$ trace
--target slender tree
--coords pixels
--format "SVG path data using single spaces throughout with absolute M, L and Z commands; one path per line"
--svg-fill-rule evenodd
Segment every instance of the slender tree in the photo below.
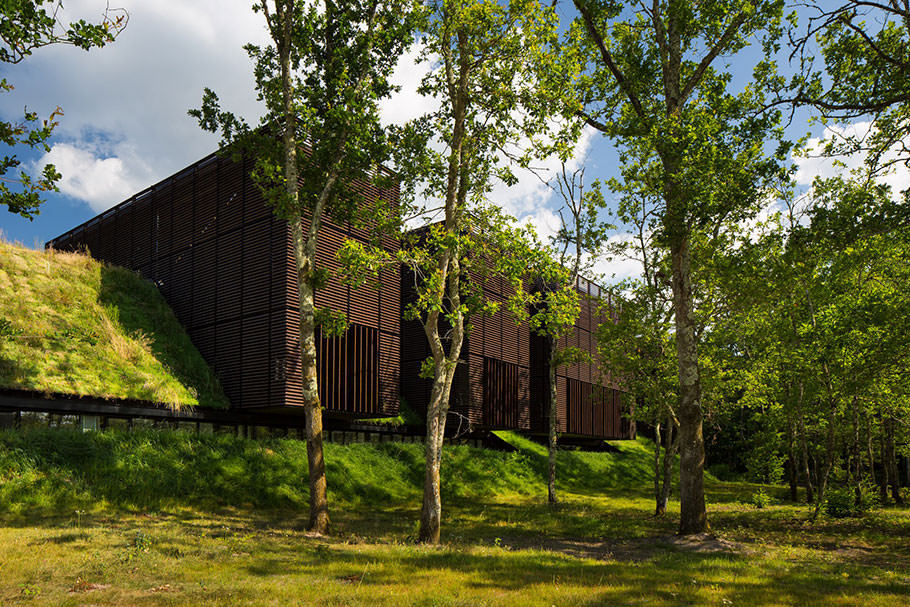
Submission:
M 610 257 L 633 261 L 641 266 L 641 278 L 622 282 L 614 288 L 613 299 L 619 302 L 615 307 L 614 322 L 603 323 L 598 330 L 598 345 L 604 366 L 622 381 L 635 401 L 634 418 L 652 425 L 655 433 L 654 476 L 655 516 L 665 515 L 672 487 L 672 467 L 678 447 L 678 418 L 675 411 L 678 398 L 678 376 L 672 332 L 672 297 L 667 279 L 669 268 L 666 252 L 655 240 L 659 230 L 659 219 L 662 206 L 659 197 L 647 194 L 636 188 L 624 188 L 622 182 L 615 179 L 609 184 L 613 190 L 621 193 L 616 209 L 612 212 L 618 222 L 630 230 L 628 237 L 616 239 L 606 248 Z M 627 166 L 628 171 L 636 171 L 641 167 Z M 664 441 L 662 463 L 661 458 L 662 440 Z
M 591 272 L 608 242 L 606 235 L 611 226 L 600 219 L 600 212 L 605 206 L 600 182 L 595 181 L 586 188 L 584 180 L 584 166 L 570 171 L 564 161 L 559 171 L 550 183 L 562 198 L 563 204 L 558 211 L 560 226 L 551 239 L 548 255 L 535 257 L 538 262 L 528 265 L 537 283 L 536 312 L 529 317 L 532 330 L 546 339 L 548 356 L 547 426 L 548 430 L 548 504 L 557 504 L 556 475 L 558 428 L 558 403 L 557 374 L 560 367 L 577 362 L 593 362 L 587 353 L 577 348 L 559 347 L 559 341 L 574 327 L 580 312 L 579 299 L 590 295 L 579 293 L 577 287 L 580 278 Z
M 612 298 L 615 303 L 613 321 L 604 323 L 598 329 L 598 347 L 603 364 L 620 380 L 631 398 L 635 400 L 634 419 L 651 424 L 655 432 L 654 477 L 655 516 L 665 515 L 672 488 L 672 467 L 678 446 L 678 421 L 675 411 L 678 398 L 677 383 L 678 379 L 671 325 L 670 311 L 666 305 L 663 314 L 654 315 L 652 295 L 645 280 L 623 282 L 616 286 Z
M 767 138 L 774 136 L 778 115 L 756 111 L 764 105 L 762 91 L 749 86 L 738 93 L 731 92 L 731 74 L 718 67 L 719 58 L 736 55 L 757 38 L 770 55 L 781 32 L 783 0 L 720 0 L 696 4 L 679 0 L 641 0 L 633 2 L 574 0 L 579 16 L 570 29 L 564 58 L 578 66 L 577 101 L 570 109 L 592 127 L 617 140 L 624 161 L 632 159 L 646 169 L 632 179 L 662 198 L 659 240 L 669 253 L 679 375 L 680 489 L 681 511 L 679 533 L 696 534 L 708 529 L 703 486 L 704 450 L 701 375 L 699 369 L 692 276 L 692 233 L 696 227 L 722 218 L 744 217 L 754 212 L 765 183 L 777 170 L 787 151 L 782 145 L 771 159 L 764 154 Z M 771 61 L 761 61 L 755 69 L 766 72 L 774 70 Z
M 433 382 L 427 414 L 424 491 L 419 533 L 420 542 L 438 543 L 441 529 L 440 467 L 451 389 L 471 315 L 492 308 L 482 301 L 482 292 L 467 272 L 478 264 L 514 264 L 508 256 L 481 252 L 499 230 L 484 227 L 490 223 L 482 207 L 496 177 L 512 183 L 515 177 L 502 161 L 512 153 L 514 142 L 521 137 L 530 137 L 544 129 L 545 108 L 536 90 L 534 72 L 557 30 L 554 12 L 531 0 L 514 0 L 505 4 L 490 0 L 436 0 L 430 4 L 431 16 L 424 40 L 426 56 L 434 59 L 433 68 L 424 80 L 420 92 L 439 101 L 438 109 L 407 129 L 401 139 L 406 156 L 397 162 L 407 182 L 418 184 L 425 199 L 441 201 L 437 209 L 424 210 L 442 219 L 404 247 L 402 260 L 416 272 L 418 297 L 407 313 L 421 322 L 432 352 L 424 371 Z M 433 141 L 436 145 L 405 145 L 417 141 Z M 516 292 L 521 292 L 521 282 L 513 282 Z
M 264 17 L 272 43 L 266 46 L 246 45 L 246 49 L 254 63 L 257 92 L 267 108 L 258 128 L 252 129 L 245 121 L 221 109 L 216 94 L 206 88 L 201 109 L 190 111 L 204 129 L 222 133 L 222 145 L 233 153 L 246 155 L 254 161 L 252 176 L 277 215 L 288 221 L 292 236 L 300 307 L 299 336 L 307 440 L 310 498 L 309 530 L 322 535 L 329 531 L 329 517 L 322 431 L 322 419 L 316 364 L 316 330 L 321 325 L 326 333 L 344 328 L 345 320 L 339 313 L 315 308 L 315 291 L 325 282 L 327 270 L 318 266 L 316 253 L 323 220 L 358 222 L 365 212 L 374 213 L 381 209 L 364 209 L 357 185 L 377 179 L 376 166 L 389 156 L 387 134 L 379 119 L 378 101 L 394 92 L 389 78 L 401 54 L 411 43 L 422 11 L 414 0 L 368 0 L 339 3 L 333 1 L 261 0 L 252 9 Z

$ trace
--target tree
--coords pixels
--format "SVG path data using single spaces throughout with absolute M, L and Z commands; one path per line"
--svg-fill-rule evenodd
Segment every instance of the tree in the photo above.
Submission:
M 560 226 L 550 243 L 550 250 L 543 255 L 531 255 L 536 261 L 528 266 L 539 286 L 534 306 L 537 311 L 530 318 L 531 330 L 546 338 L 548 357 L 548 504 L 557 504 L 556 481 L 556 468 L 558 417 L 557 371 L 559 367 L 582 361 L 591 356 L 577 348 L 559 348 L 558 343 L 574 326 L 580 312 L 577 285 L 580 278 L 591 270 L 607 244 L 606 232 L 612 227 L 599 219 L 599 213 L 605 206 L 600 184 L 597 180 L 586 191 L 583 167 L 570 172 L 563 161 L 553 181 L 564 203 L 559 210 Z
M 414 273 L 416 298 L 406 311 L 406 317 L 421 322 L 432 353 L 424 365 L 424 376 L 433 380 L 426 418 L 425 474 L 423 500 L 418 537 L 420 542 L 439 543 L 442 515 L 440 488 L 441 459 L 452 384 L 472 315 L 492 312 L 497 303 L 484 301 L 480 278 L 490 271 L 510 276 L 516 299 L 507 305 L 515 312 L 522 315 L 524 292 L 519 257 L 502 252 L 517 243 L 504 217 L 484 201 L 496 177 L 514 183 L 514 177 L 503 160 L 513 153 L 511 144 L 521 136 L 530 137 L 544 129 L 546 107 L 536 91 L 533 67 L 555 35 L 556 20 L 553 11 L 531 0 L 515 0 L 506 4 L 488 0 L 437 0 L 430 5 L 431 16 L 424 37 L 424 56 L 433 58 L 433 68 L 423 81 L 420 92 L 439 101 L 437 109 L 400 132 L 397 165 L 411 199 L 419 193 L 427 200 L 440 200 L 438 208 L 421 209 L 424 213 L 441 215 L 442 219 L 406 240 L 398 259 Z M 346 259 L 364 258 L 363 267 L 376 267 L 378 251 L 349 250 Z
M 716 223 L 719 218 L 734 219 L 751 215 L 762 195 L 764 184 L 775 174 L 786 155 L 786 146 L 780 145 L 769 158 L 765 153 L 766 139 L 776 136 L 777 114 L 758 112 L 764 102 L 762 91 L 749 87 L 738 93 L 729 92 L 731 75 L 715 67 L 720 57 L 733 56 L 747 47 L 753 37 L 760 39 L 766 55 L 772 54 L 781 31 L 783 0 L 715 1 L 695 4 L 678 0 L 637 1 L 628 9 L 619 1 L 573 0 L 580 15 L 570 29 L 565 59 L 578 65 L 577 102 L 570 110 L 591 126 L 619 142 L 624 163 L 637 163 L 643 171 L 627 178 L 647 192 L 661 196 L 659 243 L 669 252 L 679 378 L 680 484 L 681 517 L 679 531 L 683 534 L 696 534 L 708 529 L 703 486 L 704 453 L 702 395 L 692 291 L 692 234 L 700 226 Z M 764 60 L 755 66 L 758 72 L 773 71 L 773 63 Z
M 779 79 L 779 103 L 811 106 L 823 121 L 849 122 L 855 120 L 871 120 L 871 129 L 859 132 L 847 131 L 828 140 L 825 151 L 829 154 L 863 154 L 872 172 L 881 172 L 896 164 L 910 166 L 910 75 L 910 4 L 905 0 L 848 0 L 838 3 L 817 3 L 807 9 L 806 33 L 792 37 L 791 60 L 797 64 L 797 73 L 786 88 Z M 822 70 L 815 64 L 820 60 L 823 65 Z
M 793 500 L 801 477 L 807 489 L 807 501 L 816 503 L 813 518 L 818 517 L 832 483 L 852 492 L 857 510 L 867 503 L 867 484 L 875 479 L 875 432 L 881 437 L 881 470 L 887 478 L 894 462 L 894 439 L 890 434 L 890 421 L 904 409 L 906 401 L 893 382 L 894 372 L 905 364 L 908 344 L 905 292 L 907 287 L 906 232 L 908 218 L 904 203 L 895 203 L 887 186 L 870 186 L 867 174 L 862 180 L 842 177 L 816 182 L 812 195 L 797 204 L 792 202 L 759 233 L 739 234 L 734 251 L 717 262 L 712 286 L 723 295 L 704 344 L 733 373 L 736 389 L 726 395 L 732 415 L 726 415 L 724 426 L 745 428 L 732 446 L 755 480 L 771 480 L 782 471 L 781 463 L 788 460 Z M 731 443 L 730 433 L 721 442 Z
M 672 297 L 665 277 L 670 273 L 666 253 L 655 241 L 659 226 L 659 215 L 662 207 L 659 197 L 643 195 L 633 189 L 622 194 L 614 213 L 616 219 L 630 229 L 630 238 L 616 240 L 608 246 L 609 256 L 634 260 L 642 266 L 641 278 L 622 282 L 614 287 L 612 297 L 615 302 L 613 322 L 604 323 L 598 329 L 598 347 L 603 365 L 622 381 L 634 403 L 634 419 L 649 423 L 655 430 L 654 474 L 655 516 L 665 515 L 672 487 L 672 466 L 678 447 L 678 418 L 675 411 L 678 398 L 678 375 L 672 335 Z M 622 182 L 614 180 L 609 184 L 614 191 L 623 191 Z M 665 441 L 661 464 L 661 440 Z
M 615 377 L 620 378 L 630 398 L 634 400 L 634 419 L 649 423 L 655 431 L 654 478 L 655 516 L 664 516 L 672 488 L 672 467 L 678 446 L 678 419 L 675 412 L 678 395 L 678 376 L 670 324 L 671 314 L 669 308 L 655 314 L 646 280 L 635 280 L 617 285 L 612 296 L 615 311 L 613 321 L 604 323 L 598 329 L 598 348 L 605 368 L 609 368 Z M 661 448 L 664 456 L 661 462 Z
M 15 0 L 4 3 L 0 19 L 0 63 L 15 64 L 22 62 L 37 49 L 54 44 L 67 44 L 86 50 L 112 42 L 126 26 L 129 15 L 121 9 L 106 9 L 100 23 L 95 24 L 82 20 L 66 23 L 59 17 L 64 5 L 61 0 Z M 31 220 L 39 213 L 42 193 L 57 190 L 57 183 L 61 177 L 52 163 L 43 167 L 40 176 L 33 176 L 21 169 L 16 176 L 6 176 L 22 165 L 16 154 L 0 158 L 0 204 L 7 206 L 8 211 Z M 46 119 L 41 120 L 36 112 L 25 110 L 24 121 L 19 123 L 0 121 L 0 142 L 12 148 L 18 146 L 49 151 L 48 142 L 63 112 L 59 105 Z M 0 80 L 0 90 L 7 92 L 13 89 L 13 85 L 4 78 Z
M 314 308 L 315 293 L 326 278 L 327 269 L 316 266 L 316 253 L 322 222 L 327 218 L 342 224 L 381 210 L 364 209 L 356 186 L 375 179 L 374 168 L 389 156 L 387 134 L 378 117 L 378 101 L 390 95 L 394 89 L 388 79 L 398 60 L 413 39 L 413 33 L 422 13 L 414 0 L 357 1 L 338 4 L 333 1 L 260 0 L 253 9 L 264 16 L 272 42 L 271 46 L 245 46 L 254 63 L 257 92 L 267 108 L 258 128 L 252 129 L 246 122 L 220 109 L 217 96 L 210 89 L 205 91 L 202 108 L 189 111 L 204 129 L 222 134 L 222 145 L 236 154 L 244 154 L 255 160 L 252 176 L 277 215 L 289 222 L 293 240 L 300 308 L 299 334 L 306 425 L 310 496 L 309 530 L 322 535 L 328 532 L 329 518 L 322 432 L 322 419 L 316 364 L 316 329 L 321 325 L 326 333 L 342 330 L 346 322 L 343 316 L 330 310 Z

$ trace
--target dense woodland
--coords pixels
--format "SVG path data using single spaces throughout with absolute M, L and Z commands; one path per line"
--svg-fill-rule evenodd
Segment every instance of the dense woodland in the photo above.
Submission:
M 331 529 L 313 341 L 315 329 L 344 327 L 343 317 L 313 307 L 313 294 L 327 278 L 313 256 L 322 216 L 354 222 L 377 218 L 377 209 L 362 209 L 351 184 L 374 175 L 378 162 L 397 168 L 406 202 L 400 216 L 370 222 L 377 232 L 401 234 L 420 215 L 435 223 L 420 240 L 406 240 L 399 255 L 351 242 L 341 251 L 354 284 L 373 279 L 382 266 L 405 263 L 419 278 L 420 295 L 405 314 L 422 322 L 432 354 L 423 371 L 435 383 L 428 415 L 420 541 L 438 543 L 442 521 L 440 475 L 449 393 L 471 319 L 496 309 L 468 277 L 478 259 L 495 260 L 483 269 L 509 279 L 515 296 L 503 306 L 555 342 L 579 314 L 575 281 L 605 257 L 638 259 L 643 275 L 613 286 L 616 322 L 600 327 L 605 371 L 622 377 L 630 393 L 627 414 L 651 428 L 660 446 L 654 458 L 656 512 L 664 513 L 669 499 L 680 499 L 680 534 L 698 534 L 708 529 L 704 477 L 706 463 L 765 482 L 789 482 L 792 496 L 838 512 L 858 512 L 887 501 L 901 502 L 896 463 L 910 443 L 910 395 L 904 378 L 910 343 L 907 193 L 881 185 L 882 174 L 910 169 L 910 2 L 901 0 L 792 3 L 781 0 L 504 2 L 485 0 L 307 2 L 261 0 L 250 17 L 264 19 L 272 44 L 248 47 L 265 115 L 257 126 L 221 108 L 216 94 L 206 89 L 201 108 L 190 111 L 202 128 L 222 134 L 225 153 L 256 153 L 254 177 L 276 212 L 294 228 L 301 302 L 301 350 L 307 384 L 310 527 L 322 534 Z M 14 64 L 46 44 L 69 43 L 85 49 L 111 42 L 125 21 L 117 14 L 98 24 L 60 24 L 54 0 L 5 7 L 0 26 L 0 61 Z M 565 164 L 550 184 L 562 195 L 561 228 L 547 244 L 503 214 L 489 195 L 493 187 L 555 155 Z M 389 79 L 402 54 L 416 44 L 432 65 L 419 92 L 438 101 L 435 111 L 403 126 L 386 126 L 379 118 L 379 101 L 396 93 Z M 608 139 L 619 151 L 617 174 L 600 176 L 565 168 L 586 128 Z M 39 181 L 25 173 L 4 179 L 0 195 L 10 211 L 27 217 L 37 212 L 41 191 L 53 188 L 60 175 L 50 166 Z M 794 185 L 794 155 L 861 156 L 861 167 L 801 190 Z M 2 124 L 5 145 L 45 146 L 56 121 L 27 114 L 23 123 Z M 831 129 L 832 138 L 811 151 L 787 127 L 808 115 L 815 125 L 869 124 L 868 129 Z M 550 435 L 549 502 L 556 503 L 556 423 Z M 554 350 L 551 368 L 578 360 L 579 352 Z M 3 175 L 21 164 L 11 155 L 0 166 Z M 543 287 L 527 290 L 529 267 Z M 679 454 L 678 491 L 670 483 Z

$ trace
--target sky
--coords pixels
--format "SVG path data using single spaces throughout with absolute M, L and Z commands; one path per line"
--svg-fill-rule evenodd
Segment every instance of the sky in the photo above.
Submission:
M 50 152 L 19 155 L 33 168 L 52 161 L 63 175 L 59 193 L 48 194 L 39 216 L 31 222 L 0 209 L 0 233 L 6 238 L 34 248 L 216 150 L 218 137 L 201 130 L 186 110 L 199 106 L 204 86 L 216 91 L 224 107 L 254 123 L 261 113 L 253 88 L 252 65 L 242 46 L 247 42 L 264 43 L 267 37 L 262 17 L 251 12 L 248 1 L 200 0 L 120 0 L 116 4 L 129 12 L 129 24 L 113 44 L 88 52 L 62 45 L 41 48 L 19 65 L 4 67 L 4 76 L 16 89 L 0 96 L 0 116 L 4 121 L 21 119 L 23 107 L 47 117 L 59 104 L 64 113 L 54 135 Z M 558 225 L 556 196 L 534 174 L 522 173 L 516 186 L 496 186 L 491 198 L 522 222 L 535 225 L 542 237 L 552 233 Z M 428 101 L 417 94 L 417 85 L 428 66 L 415 64 L 416 51 L 403 57 L 394 78 L 403 89 L 382 107 L 385 120 L 399 124 L 429 109 Z M 616 173 L 617 155 L 610 142 L 589 131 L 577 147 L 576 166 L 586 165 L 586 180 L 612 176 Z M 831 175 L 843 169 L 828 159 L 799 159 L 798 181 L 807 186 L 817 174 Z M 105 6 L 103 0 L 67 0 L 65 17 L 99 21 Z M 597 265 L 605 284 L 639 273 L 635 262 L 617 260 Z M 816 143 L 824 134 L 819 126 L 810 127 L 800 113 L 791 128 L 794 138 L 810 131 Z M 897 189 L 910 186 L 907 173 L 889 177 Z M 554 171 L 559 164 L 551 161 L 544 166 Z

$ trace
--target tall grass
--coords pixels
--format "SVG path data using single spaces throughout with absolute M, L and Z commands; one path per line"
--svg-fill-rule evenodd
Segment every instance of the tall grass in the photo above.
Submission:
M 83 254 L 33 250 L 0 241 L 0 387 L 111 398 L 129 398 L 165 403 L 175 407 L 190 405 L 226 407 L 228 403 L 216 378 L 155 286 L 130 271 L 100 263 Z

